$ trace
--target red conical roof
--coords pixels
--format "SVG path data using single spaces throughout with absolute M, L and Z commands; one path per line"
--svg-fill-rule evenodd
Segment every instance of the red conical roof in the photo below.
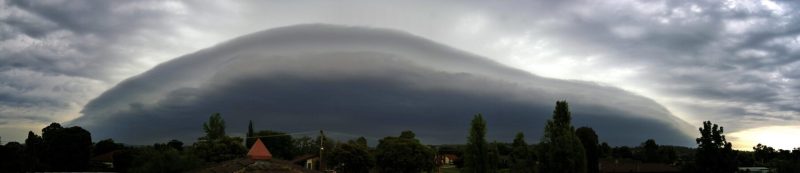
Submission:
M 257 139 L 257 140 L 252 146 L 247 154 L 248 157 L 252 160 L 271 160 L 272 156 L 268 149 L 266 147 L 260 139 Z

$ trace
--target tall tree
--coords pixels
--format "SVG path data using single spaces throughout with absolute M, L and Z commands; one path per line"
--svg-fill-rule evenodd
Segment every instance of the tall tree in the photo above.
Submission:
M 474 115 L 471 125 L 466 148 L 464 155 L 464 172 L 473 173 L 485 173 L 490 172 L 489 167 L 488 143 L 485 138 L 486 132 L 486 123 L 483 118 L 481 114 L 476 114 L 478 115 Z
M 512 144 L 512 151 L 510 154 L 510 167 L 512 173 L 532 173 L 534 170 L 534 163 L 531 158 L 530 151 L 527 143 L 525 142 L 523 132 L 518 132 Z
M 414 137 L 413 132 L 407 131 L 399 137 L 386 137 L 380 140 L 375 152 L 376 162 L 380 172 L 391 173 L 404 173 L 415 172 L 432 171 L 435 165 L 434 160 L 434 151 L 430 147 L 423 145 Z
M 576 130 L 576 134 L 580 140 L 586 153 L 586 157 L 587 171 L 589 173 L 599 173 L 599 155 L 598 136 L 592 128 L 588 127 L 581 127 Z
M 203 128 L 206 133 L 206 139 L 209 140 L 213 140 L 218 139 L 224 136 L 225 136 L 225 122 L 223 118 L 221 117 L 220 113 L 215 113 L 210 117 L 208 122 L 203 123 Z
M 249 121 L 248 130 L 246 134 L 246 138 L 245 140 L 246 142 L 246 148 L 251 148 L 253 144 L 254 144 L 256 139 L 254 137 L 253 123 L 252 120 Z
M 559 173 L 582 173 L 586 172 L 586 158 L 585 151 L 580 140 L 575 133 L 575 129 L 571 124 L 571 115 L 567 101 L 557 101 L 552 119 L 547 121 L 545 126 L 544 135 L 539 147 L 539 159 L 540 163 L 539 168 L 540 172 Z
M 736 152 L 732 148 L 732 144 L 726 141 L 725 137 L 723 134 L 724 128 L 715 124 L 713 124 L 709 121 L 703 122 L 703 127 L 699 128 L 702 137 L 696 139 L 698 146 L 695 159 L 695 162 L 698 172 L 717 173 L 725 173 L 736 172 L 737 166 Z

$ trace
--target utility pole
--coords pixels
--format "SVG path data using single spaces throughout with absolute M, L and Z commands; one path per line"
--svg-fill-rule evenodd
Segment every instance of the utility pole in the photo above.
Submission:
M 323 161 L 323 153 L 324 147 L 323 142 L 325 139 L 325 138 L 324 134 L 322 130 L 320 130 L 320 151 L 319 156 L 320 164 L 319 162 L 320 171 L 325 171 L 325 165 Z

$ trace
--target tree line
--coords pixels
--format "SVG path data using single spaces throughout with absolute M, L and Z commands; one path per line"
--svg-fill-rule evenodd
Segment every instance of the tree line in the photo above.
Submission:
M 370 147 L 364 137 L 343 141 L 337 141 L 324 136 L 295 138 L 284 132 L 267 130 L 255 131 L 251 120 L 245 138 L 227 136 L 225 121 L 219 113 L 212 114 L 202 126 L 205 135 L 186 147 L 182 141 L 172 140 L 147 146 L 129 146 L 106 139 L 93 143 L 89 132 L 78 126 L 64 128 L 57 122 L 43 128 L 41 137 L 31 131 L 24 143 L 10 142 L 0 147 L 0 171 L 7 172 L 80 171 L 151 172 L 180 172 L 198 169 L 206 165 L 243 157 L 250 146 L 258 139 L 262 140 L 276 159 L 290 160 L 305 155 L 322 154 L 322 162 L 318 168 L 357 173 L 372 172 L 402 173 L 411 172 L 438 172 L 442 163 L 436 160 L 446 153 L 459 156 L 455 163 L 459 172 L 480 173 L 511 172 L 525 173 L 544 172 L 594 173 L 599 172 L 599 160 L 604 159 L 624 159 L 650 163 L 663 163 L 679 167 L 685 172 L 736 172 L 739 166 L 763 166 L 773 168 L 778 172 L 800 172 L 800 148 L 792 150 L 776 150 L 771 147 L 760 144 L 754 147 L 754 151 L 738 151 L 732 149 L 732 144 L 725 139 L 724 128 L 707 120 L 699 130 L 701 136 L 695 140 L 698 148 L 658 145 L 654 139 L 649 139 L 634 147 L 622 146 L 612 147 L 601 140 L 591 127 L 574 127 L 571 123 L 572 116 L 567 101 L 557 101 L 551 118 L 546 122 L 543 135 L 538 144 L 528 144 L 522 132 L 517 133 L 512 143 L 490 142 L 486 139 L 487 126 L 482 114 L 473 115 L 465 145 L 423 145 L 412 131 L 403 131 L 397 136 L 388 136 L 379 140 L 375 148 Z M 88 161 L 92 157 L 110 153 L 114 157 L 113 168 Z

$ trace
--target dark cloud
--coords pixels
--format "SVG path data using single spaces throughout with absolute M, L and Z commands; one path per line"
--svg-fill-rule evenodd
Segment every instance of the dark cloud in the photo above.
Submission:
M 253 120 L 260 128 L 292 132 L 322 129 L 362 135 L 375 138 L 395 134 L 403 130 L 413 130 L 425 141 L 431 143 L 462 143 L 466 135 L 469 121 L 474 114 L 483 113 L 488 120 L 490 138 L 505 141 L 511 140 L 515 132 L 523 131 L 535 142 L 540 136 L 545 122 L 551 115 L 555 100 L 564 99 L 570 100 L 575 126 L 593 126 L 601 135 L 601 139 L 614 144 L 634 145 L 648 138 L 655 138 L 666 144 L 690 145 L 691 141 L 686 132 L 694 129 L 651 100 L 625 91 L 592 83 L 544 78 L 500 65 L 492 61 L 400 32 L 388 30 L 324 25 L 303 25 L 274 29 L 249 35 L 166 62 L 143 74 L 124 81 L 88 104 L 84 110 L 84 116 L 71 123 L 89 128 L 98 138 L 113 137 L 121 141 L 133 143 L 147 143 L 176 137 L 191 141 L 202 134 L 200 126 L 211 113 L 220 112 L 225 118 L 231 133 L 242 133 L 248 120 Z
M 23 117 L 51 117 L 38 123 L 41 127 L 52 121 L 63 121 L 78 116 L 78 110 L 89 100 L 122 80 L 176 56 L 237 36 L 269 28 L 305 23 L 322 23 L 389 28 L 406 31 L 528 71 L 548 77 L 586 80 L 620 87 L 647 96 L 664 105 L 680 117 L 698 126 L 700 120 L 715 120 L 731 131 L 763 126 L 796 124 L 800 113 L 800 87 L 798 75 L 800 50 L 797 1 L 719 1 L 709 0 L 597 1 L 575 0 L 553 1 L 407 1 L 390 3 L 354 0 L 342 1 L 36 1 L 0 0 L 0 95 L 4 95 L 0 103 L 0 120 L 11 120 Z M 19 133 L 6 130 L 0 134 Z M 631 72 L 618 76 L 617 71 Z

